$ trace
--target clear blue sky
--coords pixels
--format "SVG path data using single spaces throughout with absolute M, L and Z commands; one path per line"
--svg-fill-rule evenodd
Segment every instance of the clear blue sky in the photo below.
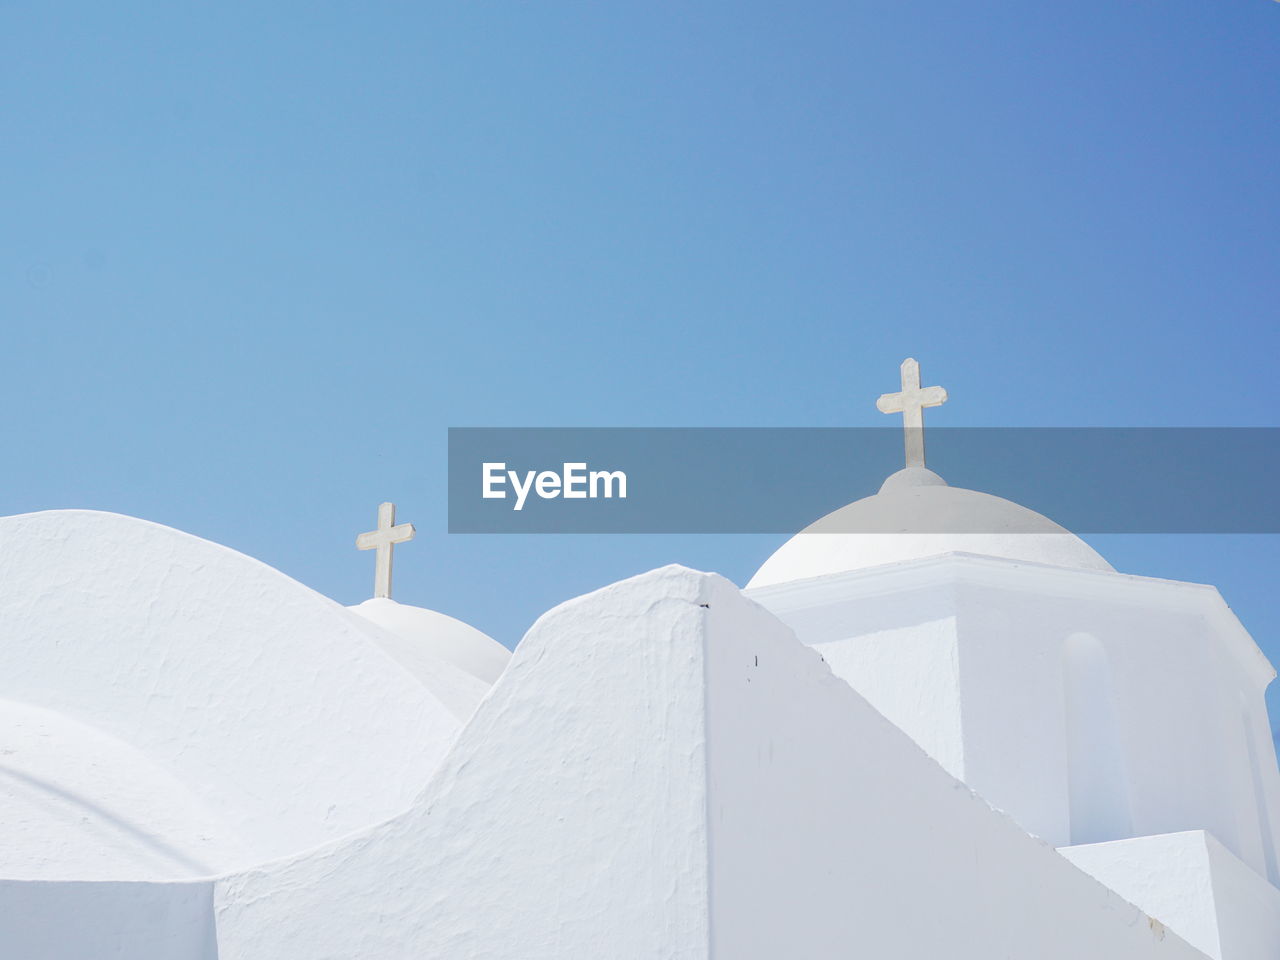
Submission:
M 61 3 L 0 0 L 0 390 L 6 463 L 0 513 L 87 506 L 151 518 L 241 549 L 346 603 L 367 596 L 373 564 L 351 544 L 389 498 L 420 533 L 397 557 L 397 597 L 466 618 L 510 645 L 548 605 L 670 560 L 719 571 L 743 583 L 781 537 L 452 537 L 445 535 L 445 428 L 484 425 L 876 425 L 875 395 L 896 387 L 897 362 L 913 354 L 953 398 L 930 422 L 949 425 L 1277 425 L 1280 230 L 1280 5 L 1269 0 L 847 3 Z M 1280 543 L 1264 537 L 1092 537 L 1120 570 L 1216 583 L 1272 658 L 1280 661 Z

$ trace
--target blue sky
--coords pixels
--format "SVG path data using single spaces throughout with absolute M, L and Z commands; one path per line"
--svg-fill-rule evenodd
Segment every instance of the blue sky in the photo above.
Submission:
M 466 618 L 510 645 L 548 605 L 672 560 L 746 580 L 782 538 L 765 536 L 473 537 L 445 535 L 445 429 L 450 426 L 869 426 L 882 422 L 873 400 L 897 385 L 897 363 L 912 354 L 953 399 L 929 420 L 947 426 L 1277 426 L 1280 101 L 1275 87 L 1280 5 L 1264 0 L 1013 3 L 639 3 L 103 4 L 0 1 L 0 424 L 8 456 L 0 512 L 87 506 L 151 518 L 241 549 L 346 603 L 368 595 L 373 563 L 351 545 L 387 498 L 420 533 L 397 557 L 397 597 Z M 1277 537 L 1091 537 L 1122 571 L 1216 583 L 1272 659 L 1280 659 Z

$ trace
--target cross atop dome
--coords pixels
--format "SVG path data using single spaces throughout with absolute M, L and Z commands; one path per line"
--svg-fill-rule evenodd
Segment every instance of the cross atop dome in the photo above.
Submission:
M 393 552 L 394 544 L 411 540 L 416 535 L 413 524 L 395 524 L 395 504 L 383 501 L 378 508 L 378 525 L 376 530 L 359 534 L 356 539 L 356 545 L 359 550 L 376 550 L 375 561 L 375 598 L 391 598 Z
M 914 358 L 908 358 L 901 363 L 901 392 L 881 394 L 876 404 L 879 411 L 889 414 L 902 412 L 903 420 L 906 467 L 925 467 L 923 427 L 923 409 L 927 407 L 940 406 L 948 400 L 947 390 L 939 386 L 921 388 L 919 364 Z

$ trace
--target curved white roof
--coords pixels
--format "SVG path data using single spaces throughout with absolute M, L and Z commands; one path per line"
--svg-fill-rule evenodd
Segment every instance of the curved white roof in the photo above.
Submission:
M 746 587 L 750 589 L 953 552 L 964 552 L 1079 569 L 1112 570 L 1110 564 L 1082 540 L 1045 516 L 1011 501 L 980 492 L 948 486 L 942 478 L 926 468 L 907 468 L 889 477 L 875 495 L 858 500 L 823 517 L 783 544 L 760 568 Z
M 0 821 L 5 825 L 6 839 L 0 874 L 4 879 L 145 880 L 209 876 L 228 863 L 252 864 L 256 857 L 235 826 L 162 762 L 123 740 L 62 713 L 9 700 L 0 700 Z
M 209 875 L 300 852 L 396 815 L 422 790 L 487 686 L 450 664 L 426 654 L 412 672 L 387 653 L 384 631 L 265 564 L 219 545 L 144 520 L 94 511 L 56 511 L 0 518 L 0 820 L 10 828 L 0 849 L 0 879 L 168 879 Z
M 434 675 L 433 661 L 443 660 L 489 686 L 496 681 L 511 657 L 511 651 L 478 629 L 445 614 L 425 608 L 402 604 L 388 598 L 372 598 L 348 609 L 387 631 L 383 646 L 392 656 L 416 674 Z

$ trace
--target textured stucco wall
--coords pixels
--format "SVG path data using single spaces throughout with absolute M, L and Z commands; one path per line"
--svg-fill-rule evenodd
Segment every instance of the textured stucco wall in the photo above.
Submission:
M 1143 909 L 1162 919 L 1168 926 L 1215 960 L 1273 960 L 1280 955 L 1280 892 L 1204 831 L 1190 831 L 1125 840 L 1061 848 L 1060 854 Z
M 945 957 L 952 958 L 1033 957 L 1045 960 L 1169 960 L 1202 956 L 1110 890 L 1073 867 L 943 770 L 898 728 L 886 720 L 767 612 L 746 602 L 729 584 L 719 581 L 707 594 L 710 607 L 707 647 L 707 738 L 713 956 L 727 960 L 771 960 L 778 957 Z
M 161 879 L 207 876 L 308 849 L 404 811 L 438 765 L 461 722 L 376 643 L 379 629 L 259 561 L 178 531 L 129 517 L 86 511 L 57 511 L 0 519 L 0 703 L 0 714 L 19 719 L 0 727 L 0 821 L 7 827 L 0 848 L 0 877 L 12 879 Z
M 1260 874 L 1280 883 L 1280 776 L 1269 736 L 1263 692 L 1274 671 L 1215 590 L 1201 585 L 955 554 L 748 591 L 794 629 L 799 638 L 830 657 L 833 668 L 945 766 L 1029 831 L 1055 846 L 1197 829 L 1207 829 Z M 1081 641 L 1091 645 L 1103 660 L 1093 672 L 1072 670 L 1069 650 Z M 944 691 L 953 667 L 959 675 L 959 695 L 917 696 L 920 689 Z M 937 622 L 954 622 L 954 651 L 936 641 Z
M 453 956 L 484 958 L 659 957 L 775 960 L 778 956 L 1015 956 L 1190 960 L 1200 954 L 1025 833 L 939 767 L 765 611 L 720 577 L 667 567 L 558 607 L 535 626 L 413 810 L 374 831 L 293 860 L 219 881 L 215 900 L 222 960 Z
M 668 567 L 566 603 L 543 616 L 520 643 L 509 665 L 464 731 L 441 770 L 410 812 L 376 830 L 306 857 L 222 880 L 217 889 L 220 960 L 322 960 L 326 958 L 509 958 L 515 960 L 592 957 L 698 960 L 707 956 L 703 638 L 704 608 L 699 605 L 705 576 Z

